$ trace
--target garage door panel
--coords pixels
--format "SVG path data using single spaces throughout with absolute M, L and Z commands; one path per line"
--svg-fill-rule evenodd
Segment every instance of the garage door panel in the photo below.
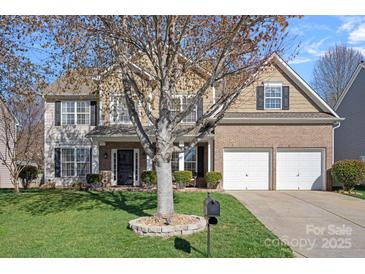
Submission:
M 295 189 L 306 190 L 318 190 L 323 189 L 323 181 L 322 158 L 322 151 L 278 151 L 277 154 L 276 187 L 279 191 L 280 189 L 284 190 L 286 189 L 291 190 Z
M 260 190 L 262 189 L 267 190 L 269 187 L 269 159 L 270 159 L 268 151 L 262 151 L 258 152 L 252 151 L 241 151 L 224 151 L 224 159 L 223 184 L 225 189 L 236 190 L 250 190 L 248 189 L 256 190 Z

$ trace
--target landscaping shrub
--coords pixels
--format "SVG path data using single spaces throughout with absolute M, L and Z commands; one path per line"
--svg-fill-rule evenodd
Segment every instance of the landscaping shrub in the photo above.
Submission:
M 81 191 L 85 191 L 83 190 L 87 191 L 89 190 L 91 185 L 87 183 L 79 182 L 74 182 L 76 183 L 72 183 L 71 186 L 74 190 Z
M 365 179 L 365 164 L 363 161 L 359 160 L 340 160 L 342 161 L 338 161 L 333 165 L 332 170 L 332 174 L 335 178 L 337 180 L 341 183 L 343 184 L 343 189 L 346 191 L 352 191 L 356 185 L 361 184 L 359 183 Z
M 175 171 L 174 174 L 175 181 L 179 186 L 180 188 L 184 188 L 187 184 L 191 182 L 192 178 L 192 171 Z
M 205 175 L 205 179 L 207 183 L 207 187 L 210 188 L 217 188 L 218 185 L 222 179 L 222 174 L 219 172 L 213 171 L 211 172 L 207 172 Z
M 49 180 L 48 182 L 41 185 L 40 188 L 45 189 L 55 189 L 56 187 L 56 183 L 52 181 Z
M 25 166 L 20 173 L 19 176 L 22 180 L 21 181 L 23 188 L 28 188 L 28 187 L 32 181 L 32 180 L 36 179 L 38 175 L 38 171 L 37 167 L 33 166 Z
M 155 171 L 143 171 L 141 175 L 141 179 L 143 183 L 149 186 L 152 185 L 156 185 L 157 183 L 157 176 Z
M 88 184 L 97 184 L 101 182 L 102 178 L 103 177 L 99 174 L 87 174 L 86 176 L 86 180 Z

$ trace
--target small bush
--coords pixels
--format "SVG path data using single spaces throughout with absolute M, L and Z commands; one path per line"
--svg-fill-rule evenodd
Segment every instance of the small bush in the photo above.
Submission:
M 175 181 L 180 187 L 181 188 L 185 187 L 187 184 L 191 182 L 192 178 L 192 171 L 175 171 L 174 174 Z
M 20 173 L 19 176 L 22 180 L 21 182 L 24 189 L 28 188 L 28 187 L 32 181 L 32 180 L 36 179 L 38 175 L 38 171 L 37 167 L 33 166 L 24 166 L 24 167 Z
M 141 175 L 141 179 L 144 184 L 151 185 L 156 185 L 157 183 L 157 176 L 155 171 L 143 171 Z
M 365 179 L 365 164 L 363 161 L 359 160 L 340 160 L 342 161 L 338 161 L 333 165 L 332 170 L 332 174 L 335 178 L 337 180 L 341 183 L 343 184 L 343 189 L 346 191 L 352 191 L 356 185 L 361 184 L 359 183 Z
M 49 180 L 48 182 L 41 185 L 40 188 L 45 189 L 55 189 L 56 187 L 56 183 L 52 181 Z
M 75 190 L 82 191 L 84 190 L 87 191 L 90 189 L 90 184 L 81 182 L 76 182 L 71 184 L 71 188 Z
M 87 174 L 86 177 L 86 182 L 89 184 L 97 184 L 101 182 L 102 178 L 103 177 L 99 174 Z
M 222 179 L 222 174 L 219 172 L 213 171 L 211 172 L 207 172 L 205 175 L 205 179 L 207 183 L 207 187 L 210 188 L 216 188 Z

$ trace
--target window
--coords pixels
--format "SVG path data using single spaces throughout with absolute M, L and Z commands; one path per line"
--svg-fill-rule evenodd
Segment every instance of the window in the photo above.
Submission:
M 113 96 L 111 99 L 111 115 L 110 120 L 111 118 L 111 123 L 117 124 L 121 123 L 122 124 L 126 124 L 131 123 L 129 114 L 125 99 L 123 96 Z
M 194 148 L 190 149 L 190 150 L 185 152 L 184 157 L 184 170 L 191 170 L 193 173 L 193 175 L 196 175 L 197 169 L 197 150 L 195 146 Z
M 86 125 L 90 124 L 90 102 L 86 101 L 78 101 L 80 102 L 76 102 L 77 110 L 77 124 L 81 124 Z
M 62 177 L 72 177 L 77 176 L 81 177 L 85 176 L 90 173 L 90 148 L 61 148 L 61 171 Z
M 62 173 L 62 177 L 67 177 L 74 176 L 75 172 L 75 156 L 74 149 L 72 148 L 63 148 L 61 151 L 61 159 Z
M 193 98 L 191 96 L 185 95 L 176 95 L 172 100 L 173 110 L 171 111 L 176 112 L 180 112 L 185 110 L 190 103 Z M 196 104 L 193 109 L 182 121 L 184 123 L 194 123 L 197 119 L 197 109 Z
M 76 150 L 76 160 L 77 172 L 77 176 L 85 176 L 90 173 L 90 149 L 88 148 L 79 148 L 77 149 Z
M 75 102 L 62 102 L 62 124 L 65 125 L 75 124 Z
M 270 84 L 265 84 L 264 89 L 264 91 L 265 109 L 281 109 L 282 107 L 282 85 L 278 83 L 268 83 Z
M 76 124 L 81 125 L 89 125 L 90 123 L 90 102 L 88 101 L 64 101 L 63 100 L 61 109 L 62 117 L 62 125 L 72 125 Z
M 195 147 L 190 150 L 182 153 L 184 158 L 184 165 L 185 166 L 181 167 L 181 170 L 188 170 L 192 171 L 194 176 L 196 175 L 197 171 L 197 148 Z M 179 165 L 180 165 L 179 157 L 180 153 L 176 152 L 175 151 L 172 155 L 171 162 L 171 166 L 172 172 L 180 170 Z
M 178 152 L 174 152 L 173 154 L 172 152 L 171 165 L 172 172 L 180 170 L 179 169 L 179 154 Z

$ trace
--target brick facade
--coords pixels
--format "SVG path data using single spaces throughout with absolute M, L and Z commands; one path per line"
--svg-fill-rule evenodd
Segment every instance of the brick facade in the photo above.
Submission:
M 276 188 L 276 152 L 278 148 L 319 148 L 324 149 L 325 153 L 326 183 L 326 189 L 331 191 L 331 181 L 330 170 L 332 163 L 332 125 L 254 125 L 218 125 L 215 131 L 214 158 L 214 169 L 223 173 L 223 152 L 224 148 L 264 148 L 271 149 L 272 153 L 272 165 L 271 169 L 272 187 L 274 191 Z

